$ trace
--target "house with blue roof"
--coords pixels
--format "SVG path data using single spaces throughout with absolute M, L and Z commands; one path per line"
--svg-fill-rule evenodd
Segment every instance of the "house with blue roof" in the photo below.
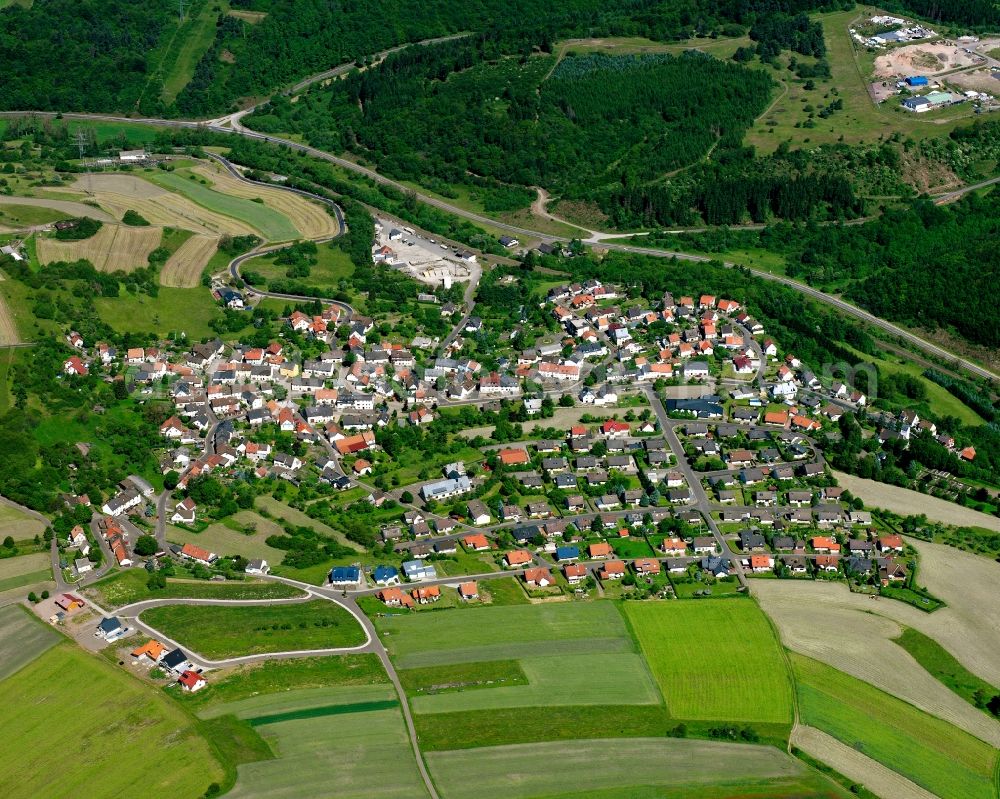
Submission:
M 577 560 L 579 557 L 579 548 L 575 546 L 565 546 L 556 548 L 556 557 L 558 561 L 568 561 Z
M 398 570 L 394 567 L 388 566 L 379 566 L 374 570 L 373 577 L 376 584 L 381 586 L 400 585 L 400 578 Z
M 329 572 L 329 581 L 332 586 L 341 587 L 356 587 L 360 585 L 361 581 L 361 571 L 359 567 L 353 566 L 335 567 Z

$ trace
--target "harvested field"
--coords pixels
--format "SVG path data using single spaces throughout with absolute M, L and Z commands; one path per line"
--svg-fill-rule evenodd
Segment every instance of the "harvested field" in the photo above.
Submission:
M 16 322 L 4 297 L 0 294 L 0 344 L 4 345 L 20 343 L 21 340 L 17 330 Z
M 37 253 L 41 265 L 59 261 L 73 261 L 85 259 L 91 262 L 97 270 L 107 272 L 122 270 L 127 272 L 148 266 L 148 255 L 159 245 L 163 231 L 156 227 L 133 227 L 106 223 L 93 237 L 78 241 L 61 241 L 50 238 L 38 238 L 37 243 Z
M 111 222 L 115 221 L 113 217 L 101 209 L 79 202 L 64 200 L 41 198 L 32 198 L 0 195 L 0 204 L 23 206 L 29 206 L 53 209 L 62 213 L 69 217 L 88 217 L 104 222 Z
M 833 473 L 840 485 L 862 499 L 867 505 L 883 508 L 903 515 L 924 514 L 930 519 L 955 526 L 976 526 L 1000 532 L 1000 519 L 959 505 L 911 490 L 835 471 Z
M 868 606 L 854 607 L 835 601 L 816 601 L 806 584 L 790 585 L 781 581 L 758 581 L 753 588 L 762 606 L 774 621 L 786 646 L 794 651 L 811 657 L 885 691 L 994 745 L 1000 746 L 1000 725 L 941 684 L 893 640 L 903 632 L 897 620 L 879 614 L 888 606 L 903 604 L 884 599 L 877 601 L 862 599 Z M 805 596 L 793 589 L 806 588 Z M 830 585 L 816 582 L 817 587 Z
M 199 285 L 202 272 L 218 248 L 218 237 L 202 234 L 196 234 L 183 243 L 179 249 L 168 259 L 160 273 L 160 283 L 165 286 L 183 288 L 192 288 Z
M 921 75 L 932 76 L 953 69 L 971 66 L 984 60 L 966 52 L 957 46 L 940 43 L 931 44 L 915 44 L 892 50 L 875 58 L 875 76 L 879 78 L 904 77 L 912 75 Z
M 792 609 L 809 618 L 814 608 L 837 606 L 867 614 L 874 613 L 913 628 L 936 640 L 974 674 L 995 685 L 1000 684 L 1000 600 L 997 591 L 999 565 L 986 559 L 945 546 L 908 539 L 919 551 L 921 558 L 919 581 L 947 602 L 948 606 L 929 615 L 904 603 L 882 599 L 875 602 L 860 594 L 851 594 L 846 586 L 841 583 L 765 581 L 755 581 L 754 592 L 767 612 L 783 604 L 795 605 Z M 793 642 L 786 638 L 786 645 L 794 649 Z
M 89 187 L 95 199 L 119 220 L 128 209 L 136 210 L 153 225 L 170 226 L 208 235 L 234 235 L 257 234 L 256 230 L 247 223 L 224 214 L 210 210 L 179 194 L 171 192 L 137 176 L 117 174 L 97 174 L 75 182 L 72 187 L 80 192 Z
M 936 799 L 935 795 L 927 791 L 906 778 L 824 732 L 806 725 L 796 725 L 791 736 L 791 743 L 818 760 L 825 763 L 852 780 L 860 783 L 879 796 L 897 799 Z
M 210 181 L 215 189 L 228 195 L 252 200 L 256 198 L 263 200 L 264 204 L 287 217 L 304 238 L 316 238 L 335 235 L 340 231 L 337 221 L 320 205 L 288 191 L 249 184 L 238 180 L 217 165 L 195 167 L 192 171 Z

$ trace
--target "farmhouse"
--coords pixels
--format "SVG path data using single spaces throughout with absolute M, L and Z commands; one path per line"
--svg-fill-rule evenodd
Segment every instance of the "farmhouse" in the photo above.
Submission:
M 210 566 L 218 557 L 216 554 L 190 543 L 185 543 L 180 551 L 181 556 L 187 559 L 193 560 L 206 566 Z

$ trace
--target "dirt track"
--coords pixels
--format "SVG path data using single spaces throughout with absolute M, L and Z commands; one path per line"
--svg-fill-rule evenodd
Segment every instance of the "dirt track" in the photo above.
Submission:
M 956 504 L 911 490 L 834 471 L 833 473 L 840 485 L 859 497 L 868 505 L 882 508 L 903 515 L 924 514 L 930 519 L 947 524 L 959 526 L 978 526 L 1000 533 L 1000 519 Z
M 937 799 L 937 797 L 909 780 L 818 729 L 804 725 L 796 725 L 791 736 L 791 743 L 810 755 L 827 764 L 853 781 L 861 783 L 871 791 L 886 799 Z

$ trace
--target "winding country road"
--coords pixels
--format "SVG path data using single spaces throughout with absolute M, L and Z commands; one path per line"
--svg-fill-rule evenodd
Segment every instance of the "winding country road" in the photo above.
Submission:
M 148 124 L 174 128 L 203 129 L 222 134 L 242 136 L 282 146 L 331 163 L 407 194 L 425 204 L 476 223 L 542 242 L 553 243 L 565 238 L 502 222 L 468 210 L 400 183 L 360 164 L 314 147 L 279 137 L 259 133 L 243 126 L 240 120 L 250 109 L 218 120 L 203 121 L 128 117 L 124 116 L 80 113 L 63 113 L 62 118 Z M 835 308 L 845 314 L 875 326 L 935 357 L 943 359 L 978 377 L 994 380 L 1000 379 L 1000 375 L 860 308 L 839 298 L 780 275 L 730 262 L 724 260 L 723 265 L 728 268 L 743 268 L 756 277 L 780 283 Z M 705 263 L 716 259 L 703 255 L 617 243 L 603 239 L 583 241 L 588 247 L 678 260 Z M 986 186 L 1000 182 L 999 177 L 945 193 L 936 199 L 949 201 Z M 0 112 L 0 116 L 22 116 L 28 114 L 55 117 L 55 112 L 20 111 L 16 112 Z M 277 298 L 311 300 L 316 298 L 275 294 Z

